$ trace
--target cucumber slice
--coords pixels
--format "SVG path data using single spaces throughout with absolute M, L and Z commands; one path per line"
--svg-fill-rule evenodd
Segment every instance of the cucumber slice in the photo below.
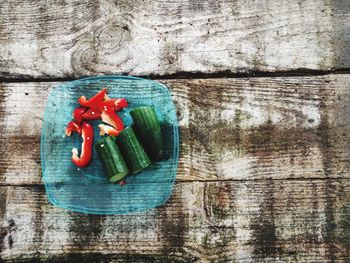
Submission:
M 116 139 L 117 144 L 120 149 L 123 156 L 130 171 L 134 174 L 149 166 L 151 164 L 150 160 L 137 138 L 132 128 L 131 127 L 127 127 L 121 131 Z
M 145 150 L 148 154 L 152 161 L 156 162 L 164 158 L 164 151 L 162 135 L 161 127 L 155 110 L 153 107 L 139 107 L 130 111 L 133 121 L 134 125 L 133 126 L 136 134 Z
M 115 142 L 115 137 L 110 136 L 105 138 L 104 138 L 97 142 L 94 146 L 104 169 L 107 177 L 108 177 L 109 182 L 114 183 L 119 181 L 123 179 L 129 172 L 129 171 L 120 151 L 117 146 Z

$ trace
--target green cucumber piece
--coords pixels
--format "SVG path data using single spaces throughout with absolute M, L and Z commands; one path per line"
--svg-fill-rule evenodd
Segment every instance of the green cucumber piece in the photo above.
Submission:
M 133 121 L 133 126 L 136 134 L 145 150 L 148 154 L 152 161 L 156 162 L 164 158 L 164 150 L 162 134 L 160 123 L 157 116 L 155 109 L 152 107 L 139 107 L 130 111 Z
M 94 146 L 100 160 L 105 171 L 106 175 L 108 178 L 109 182 L 114 183 L 119 181 L 123 179 L 129 172 L 126 164 L 118 147 L 115 142 L 115 137 L 110 136 L 105 138 L 104 138 L 97 142 Z
M 125 127 L 119 134 L 116 139 L 117 144 L 120 149 L 123 156 L 130 171 L 134 174 L 149 166 L 152 163 L 137 138 L 132 128 L 130 127 Z

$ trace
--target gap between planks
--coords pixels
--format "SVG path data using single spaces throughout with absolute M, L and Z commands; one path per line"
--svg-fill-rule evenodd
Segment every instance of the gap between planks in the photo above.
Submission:
M 185 180 L 183 179 L 179 180 L 175 180 L 175 184 L 199 183 L 219 183 L 232 182 L 243 183 L 258 182 L 256 183 L 269 181 L 280 182 L 280 181 L 287 182 L 291 182 L 295 181 L 302 182 L 323 181 L 334 182 L 342 182 L 340 181 L 348 182 L 350 179 L 346 178 L 336 177 L 331 178 L 317 177 L 314 177 L 310 178 L 272 178 L 250 179 L 221 179 L 214 180 L 216 179 L 200 180 L 196 179 L 192 180 Z M 40 183 L 12 183 L 0 182 L 0 187 L 13 187 L 11 186 L 19 187 L 40 187 L 44 188 L 44 184 L 42 182 Z
M 122 73 L 119 74 L 117 73 L 113 75 L 130 76 L 144 78 L 154 80 L 158 80 L 197 79 L 209 79 L 232 78 L 261 78 L 290 77 L 320 76 L 328 75 L 333 74 L 350 74 L 350 68 L 343 68 L 345 69 L 324 70 L 320 70 L 300 69 L 289 71 L 277 71 L 273 72 L 253 71 L 239 73 L 230 71 L 231 70 L 223 71 L 219 71 L 214 73 L 192 72 L 188 72 L 184 71 L 171 74 L 157 75 L 158 74 L 142 75 L 130 75 Z M 71 81 L 83 78 L 98 76 L 114 76 L 110 74 L 104 75 L 90 75 L 82 76 L 78 78 L 66 77 L 68 78 L 63 77 L 43 78 L 44 77 L 36 78 L 31 76 L 15 75 L 11 75 L 8 77 L 0 77 L 0 82 L 7 83 L 39 82 L 60 82 Z

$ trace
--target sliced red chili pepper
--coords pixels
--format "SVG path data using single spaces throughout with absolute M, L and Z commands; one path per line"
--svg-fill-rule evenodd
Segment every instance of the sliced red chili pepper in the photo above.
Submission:
M 124 128 L 123 122 L 122 121 L 119 116 L 115 113 L 114 108 L 115 107 L 102 106 L 104 107 L 100 110 L 102 111 L 101 116 L 102 121 L 112 126 L 115 130 L 120 131 Z
M 102 105 L 104 106 L 111 107 L 115 107 L 115 103 L 114 99 L 110 99 L 112 100 L 103 101 Z
M 97 109 L 83 107 L 79 107 L 75 109 L 73 113 L 73 118 L 74 118 L 76 123 L 80 124 L 83 120 L 96 120 L 101 119 L 101 112 Z
M 81 123 L 83 119 L 82 117 L 83 113 L 88 109 L 85 107 L 80 107 L 76 108 L 73 112 L 73 118 L 74 118 L 76 123 L 81 124 Z
M 78 157 L 78 149 L 73 147 L 72 152 L 72 161 L 76 166 L 81 167 L 86 167 L 90 162 L 92 158 L 92 154 L 93 134 L 93 129 L 92 125 L 88 124 L 87 122 L 83 122 L 82 125 L 82 137 L 83 141 L 82 144 L 80 157 Z
M 98 109 L 90 108 L 89 109 L 85 111 L 82 115 L 82 118 L 85 120 L 96 120 L 101 119 L 101 113 Z
M 74 121 L 70 121 L 66 127 L 66 131 L 65 132 L 67 136 L 71 136 L 72 132 L 78 132 L 76 133 L 80 134 L 82 133 L 81 126 Z
M 128 103 L 126 99 L 124 98 L 120 98 L 118 99 L 112 99 L 114 100 L 115 108 L 116 111 L 119 111 L 124 108 L 128 107 Z
M 119 99 L 111 99 L 107 101 L 102 102 L 102 107 L 106 106 L 109 107 L 114 107 L 115 112 L 116 111 L 120 111 L 122 109 L 127 107 L 128 105 L 128 103 L 125 98 L 121 99 L 117 98 Z M 101 111 L 98 109 L 93 107 L 88 109 L 82 114 L 82 118 L 86 120 L 93 120 L 100 119 L 101 117 Z M 101 106 L 99 107 L 100 109 L 101 107 Z
M 115 111 L 119 111 L 124 108 L 128 107 L 128 103 L 126 99 L 124 98 L 115 98 L 117 99 L 113 99 L 105 100 L 103 103 L 104 106 L 114 107 L 114 109 Z
M 99 126 L 101 135 L 107 134 L 117 136 L 124 127 L 123 123 L 119 116 L 114 112 L 120 110 L 128 106 L 126 99 L 111 99 L 106 95 L 107 89 L 105 88 L 100 91 L 94 96 L 88 100 L 87 100 L 85 96 L 81 96 L 78 100 L 79 104 L 84 107 L 79 107 L 74 110 L 73 115 L 74 120 L 67 125 L 66 129 L 66 133 L 69 137 L 74 131 L 82 135 L 83 140 L 81 154 L 79 158 L 78 153 L 78 148 L 72 148 L 72 162 L 79 167 L 84 167 L 88 165 L 91 160 L 92 156 L 93 130 L 93 126 L 82 120 L 95 120 L 100 119 L 110 125 L 100 124 Z
M 121 121 L 119 117 L 119 116 L 112 112 L 111 107 L 114 111 L 117 109 L 119 110 L 127 106 L 127 101 L 124 99 L 113 99 L 108 101 L 104 101 L 99 108 L 105 109 L 109 109 L 107 114 L 112 116 L 108 119 L 114 119 L 114 121 L 110 121 L 106 122 L 114 126 L 115 124 L 117 128 L 124 127 L 121 125 Z M 74 110 L 73 115 L 74 118 L 76 123 L 79 124 L 84 120 L 96 120 L 101 119 L 101 112 L 99 109 L 95 108 L 78 107 Z M 113 127 L 105 127 L 107 128 L 102 128 L 101 132 L 101 136 L 103 134 L 115 135 L 119 133 L 119 132 L 114 129 L 111 128 Z M 109 117 L 105 115 L 104 120 L 105 120 Z M 107 132 L 103 132 L 104 129 Z
M 83 106 L 88 107 L 96 107 L 97 105 L 102 103 L 106 94 L 107 90 L 107 88 L 105 88 L 100 91 L 94 96 L 88 100 L 87 100 L 85 96 L 81 96 L 78 100 L 78 103 Z
M 121 131 L 124 127 L 123 123 L 119 116 L 115 112 L 116 109 L 120 110 L 128 105 L 126 99 L 111 99 L 106 95 L 107 89 L 103 89 L 90 99 L 87 101 L 85 96 L 81 96 L 78 101 L 82 106 L 89 107 L 92 111 L 82 113 L 82 119 L 97 119 L 99 118 L 91 115 L 95 115 L 95 113 L 100 114 L 102 121 L 112 126 L 114 130 L 110 128 L 102 126 L 100 128 L 100 134 L 106 134 L 104 133 L 114 134 Z M 94 114 L 91 113 L 94 112 Z
M 126 99 L 124 98 L 120 98 L 112 99 L 106 94 L 104 97 L 104 103 L 106 103 L 106 105 L 115 106 L 115 110 L 118 111 L 124 108 L 128 107 L 128 103 Z
M 115 136 L 119 135 L 120 131 L 115 130 L 114 128 L 108 125 L 103 124 L 99 124 L 98 126 L 100 129 L 100 133 L 98 133 L 102 136 L 103 135 L 111 135 Z

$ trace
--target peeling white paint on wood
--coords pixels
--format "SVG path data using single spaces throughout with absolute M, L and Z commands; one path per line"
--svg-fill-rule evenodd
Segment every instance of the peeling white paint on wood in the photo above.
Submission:
M 15 78 L 20 75 L 45 78 L 56 77 L 74 77 L 90 75 L 128 73 L 133 75 L 170 74 L 181 72 L 196 72 L 213 73 L 223 71 L 241 72 L 256 71 L 284 71 L 302 69 L 323 70 L 348 68 L 350 59 L 348 42 L 349 6 L 348 1 L 329 1 L 325 0 L 305 1 L 290 0 L 261 2 L 244 0 L 202 1 L 131 1 L 121 0 L 117 2 L 104 0 L 79 2 L 71 0 L 63 2 L 51 1 L 25 1 L 3 1 L 1 6 L 0 23 L 2 27 L 0 40 L 1 76 Z

